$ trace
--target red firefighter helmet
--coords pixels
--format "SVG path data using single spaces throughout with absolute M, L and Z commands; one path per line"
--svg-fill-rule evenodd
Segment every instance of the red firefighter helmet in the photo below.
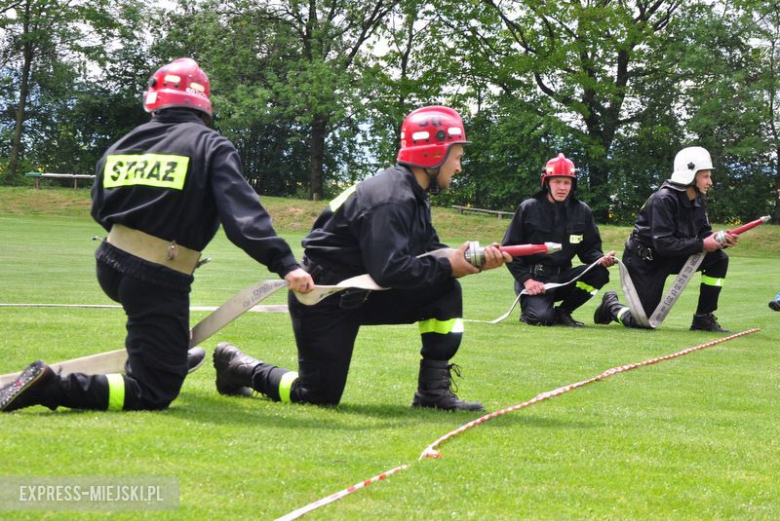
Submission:
M 446 159 L 448 151 L 453 144 L 468 144 L 462 119 L 456 111 L 448 107 L 440 106 L 428 106 L 416 110 L 407 115 L 401 127 L 401 145 L 397 157 L 397 163 L 425 168 L 437 168 L 443 164 Z
M 572 179 L 573 186 L 576 186 L 576 171 L 574 163 L 565 157 L 563 153 L 559 153 L 558 157 L 549 160 L 543 170 L 541 183 L 543 188 L 550 177 L 568 177 Z
M 195 61 L 189 58 L 179 58 L 157 70 L 150 79 L 144 97 L 143 105 L 147 112 L 153 112 L 161 109 L 178 107 L 196 109 L 212 116 L 212 106 L 210 100 L 210 85 L 208 77 Z

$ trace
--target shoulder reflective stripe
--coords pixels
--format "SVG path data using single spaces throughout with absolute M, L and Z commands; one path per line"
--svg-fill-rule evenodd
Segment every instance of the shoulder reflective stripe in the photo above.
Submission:
M 357 185 L 354 185 L 344 191 L 338 196 L 329 203 L 329 206 L 332 212 L 335 212 L 346 200 L 351 194 L 355 192 Z
M 136 154 L 132 155 L 111 155 L 107 157 L 103 173 L 103 188 L 140 185 L 182 190 L 187 175 L 190 158 L 186 156 L 153 154 Z
M 441 334 L 456 333 L 463 333 L 464 329 L 463 322 L 460 318 L 457 318 L 444 321 L 440 321 L 436 319 L 429 319 L 418 323 L 421 334 L 429 333 L 433 332 Z
M 702 284 L 710 286 L 722 287 L 724 282 L 724 278 L 716 278 L 708 276 L 702 274 L 701 281 Z
M 282 402 L 291 403 L 291 388 L 293 384 L 298 377 L 298 372 L 291 371 L 282 375 L 279 385 L 279 391 L 280 401 Z
M 593 296 L 595 296 L 598 291 L 599 290 L 592 286 L 581 281 L 577 281 L 576 283 L 576 287 L 585 291 L 589 293 Z
M 120 374 L 106 374 L 109 390 L 108 405 L 107 410 L 123 410 L 125 397 L 125 384 L 123 376 Z

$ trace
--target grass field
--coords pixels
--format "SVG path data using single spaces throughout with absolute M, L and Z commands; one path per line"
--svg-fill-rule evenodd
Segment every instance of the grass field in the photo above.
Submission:
M 480 415 L 413 410 L 409 406 L 416 384 L 420 342 L 415 325 L 367 327 L 359 335 L 346 392 L 339 408 L 278 404 L 262 398 L 226 398 L 215 393 L 213 368 L 208 364 L 188 378 L 178 399 L 164 412 L 103 413 L 33 408 L 0 416 L 0 477 L 171 476 L 179 479 L 180 507 L 172 511 L 111 512 L 111 519 L 272 519 L 399 465 L 410 464 L 408 469 L 310 514 L 305 519 L 362 519 L 373 517 L 396 520 L 491 519 L 780 519 L 780 374 L 777 363 L 780 316 L 766 305 L 780 288 L 779 227 L 763 226 L 751 232 L 730 254 L 731 263 L 718 314 L 721 323 L 735 332 L 757 327 L 763 330 L 680 358 L 616 376 L 485 423 L 442 445 L 443 459 L 417 459 L 428 444 Z M 518 404 L 546 391 L 595 376 L 610 368 L 679 351 L 721 336 L 687 331 L 697 297 L 698 275 L 659 331 L 638 331 L 592 324 L 596 298 L 574 314 L 588 325 L 585 329 L 535 328 L 517 323 L 518 314 L 498 325 L 469 322 L 456 362 L 464 368 L 457 393 L 464 399 L 482 401 L 489 412 Z M 92 237 L 104 233 L 89 217 L 87 191 L 0 189 L 0 303 L 112 304 L 95 281 Z M 110 309 L 0 307 L 0 373 L 18 370 L 38 357 L 51 362 L 122 347 L 124 335 L 124 313 Z M 241 289 L 270 275 L 219 234 L 205 253 L 215 260 L 198 271 L 192 295 L 192 305 L 219 305 Z M 229 340 L 258 358 L 295 369 L 296 353 L 288 316 L 277 313 L 248 313 L 204 344 L 209 354 L 218 341 Z M 511 275 L 504 268 L 463 279 L 465 319 L 489 320 L 505 312 L 513 300 Z M 444 242 L 499 240 L 507 221 L 460 215 L 437 208 L 434 218 Z M 300 254 L 299 242 L 321 204 L 267 198 L 277 229 Z M 0 519 L 105 519 L 106 512 L 0 512 Z M 627 228 L 604 227 L 605 247 L 621 251 Z M 193 325 L 208 313 L 192 312 Z M 283 295 L 274 295 L 269 303 L 284 303 Z M 608 288 L 618 289 L 617 270 Z

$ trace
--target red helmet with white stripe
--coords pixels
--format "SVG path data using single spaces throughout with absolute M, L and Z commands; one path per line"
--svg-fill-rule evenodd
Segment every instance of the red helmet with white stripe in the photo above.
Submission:
M 541 183 L 543 188 L 550 177 L 567 177 L 572 179 L 572 184 L 576 187 L 576 169 L 574 163 L 565 157 L 563 153 L 559 153 L 558 157 L 549 160 L 543 170 Z
M 402 125 L 401 132 L 401 147 L 398 152 L 397 163 L 424 168 L 438 168 L 443 164 L 452 145 L 457 144 L 468 144 L 462 119 L 456 111 L 448 107 L 440 106 L 428 106 L 416 110 L 407 115 Z
M 148 88 L 144 95 L 143 105 L 147 112 L 154 112 L 161 109 L 172 108 L 187 108 L 199 110 L 212 117 L 212 106 L 210 100 L 210 83 L 208 77 L 195 61 L 189 58 L 179 58 L 157 70 L 149 80 Z

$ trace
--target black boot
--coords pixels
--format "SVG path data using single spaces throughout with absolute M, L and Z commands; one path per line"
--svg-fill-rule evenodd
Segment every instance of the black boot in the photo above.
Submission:
M 594 323 L 599 324 L 610 324 L 613 320 L 617 321 L 617 313 L 622 306 L 619 303 L 616 291 L 606 291 L 603 296 L 601 304 L 596 309 L 594 313 Z
M 725 333 L 731 333 L 731 331 L 722 328 L 718 322 L 716 317 L 711 313 L 707 313 L 703 314 L 694 314 L 692 323 L 689 330 L 700 331 L 718 332 Z
M 461 400 L 451 391 L 452 379 L 451 370 L 460 378 L 460 370 L 459 366 L 443 361 L 421 359 L 418 383 L 418 390 L 415 394 L 412 403 L 412 407 L 452 410 L 484 411 L 482 404 L 478 402 L 466 402 Z
M 196 346 L 188 350 L 187 363 L 188 369 L 188 373 L 192 373 L 201 367 L 205 360 L 206 353 L 204 349 L 200 347 Z
M 216 370 L 216 386 L 219 393 L 225 395 L 252 396 L 252 380 L 255 370 L 263 362 L 250 357 L 228 342 L 221 342 L 216 348 L 213 355 L 213 364 Z
M 59 393 L 58 377 L 50 367 L 39 360 L 26 367 L 15 380 L 0 389 L 0 411 L 9 412 L 36 405 L 44 405 L 53 411 L 58 407 L 57 400 Z
M 772 310 L 776 311 L 780 311 L 780 300 L 771 300 L 768 305 Z
M 579 328 L 584 327 L 584 323 L 576 320 L 571 316 L 571 313 L 557 306 L 554 310 L 554 314 L 553 325 L 562 325 L 562 326 Z

